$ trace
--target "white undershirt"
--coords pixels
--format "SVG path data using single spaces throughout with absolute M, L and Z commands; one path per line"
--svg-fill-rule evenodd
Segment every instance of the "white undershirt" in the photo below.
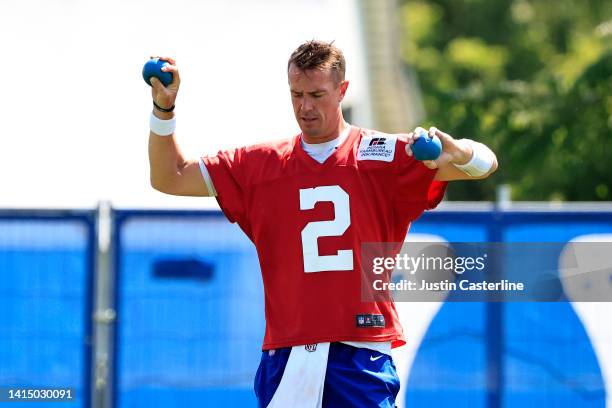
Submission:
M 345 123 L 345 127 L 338 137 L 330 141 L 316 144 L 306 143 L 302 136 L 301 141 L 302 147 L 307 154 L 320 163 L 322 163 L 328 158 L 329 158 L 342 142 L 347 138 L 350 131 L 350 125 Z
M 300 141 L 302 147 L 306 153 L 319 163 L 325 162 L 346 139 L 350 132 L 351 126 L 345 123 L 345 127 L 338 137 L 330 141 L 316 144 L 306 143 L 302 137 Z M 349 341 L 341 342 L 354 347 L 372 349 L 384 354 L 391 355 L 391 342 L 371 342 Z M 213 196 L 217 196 L 212 180 L 202 159 L 200 158 L 199 163 L 201 172 L 208 190 Z

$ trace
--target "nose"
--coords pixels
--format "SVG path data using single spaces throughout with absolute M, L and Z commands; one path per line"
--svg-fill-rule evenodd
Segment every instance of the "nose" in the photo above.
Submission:
M 308 112 L 312 110 L 314 106 L 311 99 L 307 96 L 304 96 L 302 99 L 300 108 L 302 112 Z

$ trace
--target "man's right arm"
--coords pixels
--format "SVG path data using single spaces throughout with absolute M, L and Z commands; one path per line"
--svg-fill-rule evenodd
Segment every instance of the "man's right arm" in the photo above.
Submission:
M 207 187 L 200 168 L 199 160 L 189 160 L 184 158 L 173 134 L 161 136 L 151 131 L 149 137 L 149 145 L 148 149 L 150 168 L 150 181 L 153 188 L 167 194 L 185 196 L 212 196 Z M 180 78 L 174 60 L 167 58 L 160 58 L 169 62 L 162 70 L 173 73 L 173 82 L 165 88 L 157 78 L 151 78 L 153 101 L 159 106 L 166 109 L 174 106 L 180 83 Z M 174 118 L 174 112 L 164 112 L 154 107 L 152 115 L 161 120 L 169 120 Z

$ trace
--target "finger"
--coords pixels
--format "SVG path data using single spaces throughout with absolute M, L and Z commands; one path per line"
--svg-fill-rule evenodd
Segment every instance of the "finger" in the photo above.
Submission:
M 426 167 L 430 169 L 434 169 L 438 168 L 438 163 L 434 160 L 425 160 L 421 162 L 426 166 Z
M 164 87 L 162 83 L 155 77 L 151 77 L 150 80 L 151 85 L 154 90 L 158 92 L 161 92 Z
M 164 56 L 159 56 L 161 57 L 157 57 L 161 60 L 168 62 L 172 65 L 176 65 L 176 61 L 173 58 Z
M 406 154 L 410 157 L 413 156 L 413 153 L 410 146 L 414 144 L 414 132 L 410 132 L 407 134 L 402 134 L 398 135 L 398 139 L 403 142 L 405 143 L 405 150 Z
M 415 139 L 422 136 L 422 134 L 427 134 L 427 132 L 424 128 L 420 127 L 416 127 L 414 131 L 415 137 Z
M 414 131 L 414 135 L 413 140 L 415 141 L 421 137 L 427 137 L 428 135 L 428 131 L 425 129 L 421 127 L 417 127 Z
M 406 144 L 405 147 L 405 151 L 408 156 L 411 157 L 413 156 L 413 153 L 410 146 L 412 144 Z
M 168 72 L 172 73 L 173 77 L 173 79 L 171 85 L 174 85 L 180 83 L 180 77 L 179 73 L 178 68 L 176 65 L 170 64 L 166 64 L 160 69 L 164 72 Z
M 452 136 L 446 133 L 441 131 L 435 127 L 431 127 L 429 130 L 429 134 L 433 136 L 434 135 L 438 137 L 443 143 L 446 141 L 451 140 L 454 138 Z
M 409 146 L 410 145 L 414 144 L 415 140 L 418 138 L 416 134 L 413 132 L 411 132 L 407 135 L 406 142 Z
M 414 133 L 412 132 L 410 132 L 406 134 L 402 133 L 403 134 L 398 134 L 397 139 L 402 142 L 407 143 L 408 143 L 413 139 Z
M 176 66 L 169 63 L 165 64 L 164 64 L 161 69 L 164 72 L 170 72 L 174 74 L 176 72 L 178 72 L 178 68 Z

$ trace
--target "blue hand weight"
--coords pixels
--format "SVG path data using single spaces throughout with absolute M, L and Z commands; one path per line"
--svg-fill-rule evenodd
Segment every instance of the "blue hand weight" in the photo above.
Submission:
M 148 85 L 151 85 L 150 80 L 151 77 L 155 77 L 160 80 L 163 85 L 167 86 L 171 83 L 173 79 L 173 75 L 169 72 L 164 72 L 160 69 L 169 62 L 161 60 L 158 58 L 152 58 L 144 64 L 143 70 L 142 72 L 143 78 Z
M 440 156 L 442 149 L 441 140 L 436 136 L 431 137 L 425 132 L 421 132 L 420 137 L 416 139 L 414 143 L 411 147 L 415 160 L 435 160 Z

